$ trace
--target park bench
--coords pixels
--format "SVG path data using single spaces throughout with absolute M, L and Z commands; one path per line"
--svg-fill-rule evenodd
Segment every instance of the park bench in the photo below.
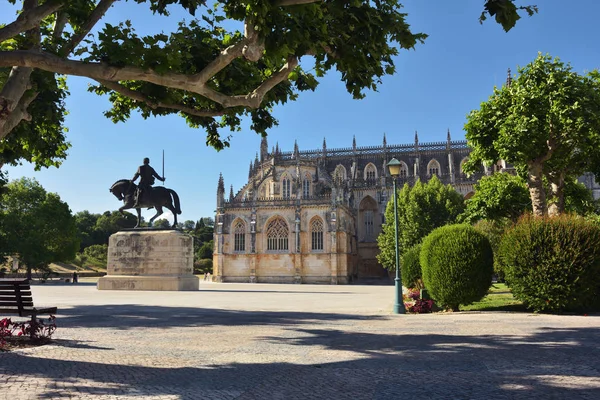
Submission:
M 47 314 L 49 315 L 57 313 L 57 307 L 41 308 L 34 307 L 32 294 L 29 281 L 30 280 L 20 278 L 16 279 L 0 279 L 0 315 L 18 315 L 21 317 L 31 317 L 32 325 L 36 323 L 37 316 Z

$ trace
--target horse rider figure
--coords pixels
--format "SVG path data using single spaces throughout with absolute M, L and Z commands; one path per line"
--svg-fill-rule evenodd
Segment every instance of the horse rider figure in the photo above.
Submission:
M 150 192 L 155 181 L 154 178 L 155 178 L 163 182 L 165 181 L 165 177 L 160 177 L 156 172 L 149 164 L 149 158 L 145 157 L 143 161 L 143 165 L 140 166 L 137 171 L 132 180 L 132 183 L 136 181 L 139 176 L 140 180 L 135 196 L 135 203 L 133 208 L 139 208 L 141 199 L 143 199 L 143 195 Z

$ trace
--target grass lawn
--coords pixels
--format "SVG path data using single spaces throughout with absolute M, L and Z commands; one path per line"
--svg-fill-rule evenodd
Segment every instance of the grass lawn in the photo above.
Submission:
M 487 295 L 480 301 L 466 306 L 460 305 L 460 311 L 526 311 L 525 306 L 519 301 L 513 298 L 513 296 L 506 284 L 502 283 L 495 283 L 490 288 Z

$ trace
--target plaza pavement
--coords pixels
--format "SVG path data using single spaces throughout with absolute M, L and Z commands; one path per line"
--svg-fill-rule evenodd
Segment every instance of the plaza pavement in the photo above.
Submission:
M 58 305 L 57 323 L 59 327 L 52 345 L 0 354 L 0 399 L 273 399 L 596 399 L 600 399 L 600 316 L 563 316 L 516 313 L 446 313 L 396 316 L 390 314 L 393 298 L 393 286 L 347 286 L 228 284 L 201 282 L 200 292 L 154 292 L 98 291 L 92 283 L 39 285 L 32 288 L 37 305 Z

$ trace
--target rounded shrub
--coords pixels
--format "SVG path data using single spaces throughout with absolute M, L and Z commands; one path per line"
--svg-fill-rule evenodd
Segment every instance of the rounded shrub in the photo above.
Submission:
M 491 246 L 486 236 L 479 232 L 470 225 L 461 224 L 457 225 L 449 225 L 435 229 L 423 241 L 420 257 L 424 283 L 430 295 L 438 305 L 457 311 L 460 304 L 466 305 L 479 300 L 485 296 L 491 284 L 493 271 L 493 254 Z
M 594 309 L 598 307 L 598 291 L 600 287 L 600 226 L 581 217 L 565 215 L 551 218 L 537 218 L 526 216 L 504 235 L 499 250 L 499 261 L 505 274 L 507 284 L 511 289 L 513 296 L 535 311 L 561 312 L 561 311 Z
M 422 272 L 419 258 L 421 249 L 421 244 L 417 244 L 406 251 L 402 257 L 401 264 L 402 282 L 405 287 L 412 289 L 423 289 L 422 276 Z

